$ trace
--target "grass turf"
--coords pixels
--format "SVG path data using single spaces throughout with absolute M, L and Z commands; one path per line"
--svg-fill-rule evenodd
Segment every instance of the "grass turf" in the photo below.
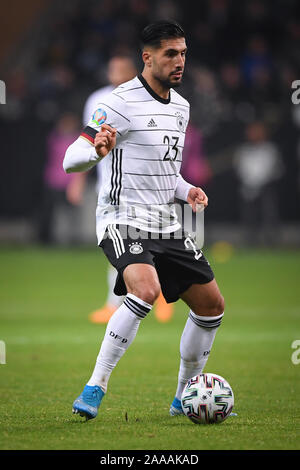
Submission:
M 52 249 L 1 247 L 0 252 L 0 339 L 6 343 L 6 365 L 0 365 L 0 448 L 9 450 L 36 449 L 160 450 L 243 449 L 299 449 L 299 420 L 300 365 L 294 365 L 291 360 L 293 340 L 300 339 L 300 251 L 250 251 L 234 252 L 227 262 L 218 263 L 211 251 L 207 252 L 226 302 L 226 313 L 205 370 L 224 376 L 232 386 L 235 396 L 235 412 L 239 414 L 218 425 L 197 426 L 183 416 L 170 417 L 168 412 L 176 387 L 179 359 L 179 344 L 188 309 L 181 301 L 177 303 L 172 321 L 167 324 L 158 323 L 153 313 L 142 322 L 137 337 L 111 376 L 108 393 L 104 398 L 97 419 L 87 422 L 71 414 L 72 402 L 80 392 L 91 374 L 106 326 L 88 323 L 87 314 L 104 303 L 106 292 L 106 260 L 97 248 Z

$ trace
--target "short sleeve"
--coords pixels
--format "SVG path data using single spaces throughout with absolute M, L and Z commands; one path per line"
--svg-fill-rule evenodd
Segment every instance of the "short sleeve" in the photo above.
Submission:
M 104 123 L 109 125 L 117 129 L 117 139 L 124 136 L 128 131 L 131 124 L 130 119 L 128 115 L 126 101 L 122 98 L 115 94 L 111 93 L 105 96 L 102 101 L 98 103 L 87 125 L 89 127 L 94 129 L 98 132 L 101 128 Z

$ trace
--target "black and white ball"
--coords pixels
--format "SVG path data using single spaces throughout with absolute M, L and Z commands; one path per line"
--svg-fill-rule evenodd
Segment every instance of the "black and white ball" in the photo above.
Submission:
M 222 377 L 216 374 L 210 373 L 203 373 L 192 378 L 188 381 L 183 391 L 181 398 L 181 402 L 184 413 L 194 423 L 198 424 L 221 423 L 229 416 L 232 411 L 234 404 L 234 395 L 231 387 L 227 381 Z

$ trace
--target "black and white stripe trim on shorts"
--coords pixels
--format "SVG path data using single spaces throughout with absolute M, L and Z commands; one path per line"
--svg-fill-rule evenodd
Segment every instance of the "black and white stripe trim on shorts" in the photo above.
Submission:
M 109 224 L 107 227 L 108 233 L 111 240 L 112 240 L 116 256 L 117 259 L 123 254 L 125 253 L 125 248 L 123 240 L 120 231 L 115 227 L 117 226 L 113 224 Z
M 136 315 L 141 319 L 145 318 L 151 309 L 151 306 L 147 307 L 143 304 L 140 303 L 132 298 L 128 295 L 127 295 L 124 300 L 124 304 Z
M 206 319 L 204 320 L 201 316 L 194 314 L 192 311 L 189 313 L 189 317 L 197 326 L 205 328 L 214 328 L 219 327 L 222 321 L 223 315 L 223 314 L 220 315 L 216 317 L 212 317 L 212 319 Z

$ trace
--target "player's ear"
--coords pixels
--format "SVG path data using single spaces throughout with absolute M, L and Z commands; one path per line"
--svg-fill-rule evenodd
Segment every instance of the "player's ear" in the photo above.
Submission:
M 148 66 L 149 67 L 153 66 L 152 65 L 152 56 L 150 51 L 148 50 L 144 50 L 142 54 L 142 58 L 144 62 L 144 64 Z

